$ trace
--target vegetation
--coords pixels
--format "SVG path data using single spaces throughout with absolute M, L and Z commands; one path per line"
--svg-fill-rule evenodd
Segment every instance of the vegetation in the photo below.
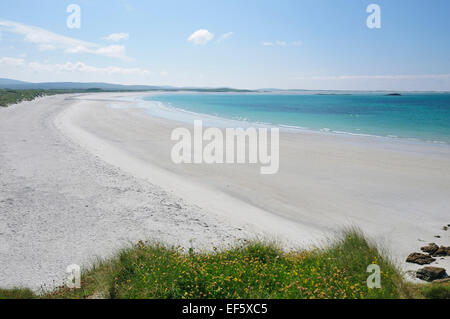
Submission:
M 29 289 L 25 288 L 23 289 L 15 288 L 13 289 L 0 289 L 0 299 L 33 299 L 38 297 Z
M 38 90 L 17 90 L 1 89 L 0 92 L 0 106 L 4 107 L 9 105 L 18 103 L 22 101 L 29 101 L 44 95 L 44 91 Z
M 349 230 L 329 247 L 305 251 L 283 252 L 277 245 L 258 242 L 252 242 L 242 246 L 222 251 L 206 252 L 184 251 L 178 248 L 172 248 L 157 244 L 140 242 L 136 245 L 119 253 L 117 257 L 107 261 L 101 261 L 89 270 L 82 273 L 82 288 L 78 289 L 61 288 L 39 298 L 86 298 L 90 297 L 117 298 L 352 298 L 448 298 L 450 289 L 449 284 L 415 285 L 404 282 L 398 269 L 356 230 Z M 365 271 L 371 262 L 381 267 L 381 288 L 369 289 L 365 283 L 369 274 Z M 0 290 L 0 296 L 6 297 L 29 298 L 27 293 L 17 290 L 9 292 Z
M 4 89 L 0 89 L 0 107 L 4 107 L 24 101 L 30 101 L 36 98 L 48 95 L 62 94 L 71 93 L 78 93 L 97 92 L 102 90 L 97 89 L 77 90 L 62 89 L 60 90 L 46 90 L 28 89 L 22 90 Z
M 106 90 L 98 88 L 90 88 L 88 89 L 50 89 L 46 90 L 40 89 L 0 89 L 0 107 L 4 107 L 18 103 L 24 101 L 30 101 L 42 96 L 59 94 L 76 93 L 104 92 L 120 92 L 143 91 L 141 90 Z M 162 91 L 173 91 L 208 92 L 252 92 L 247 90 L 241 90 L 225 88 L 209 89 L 195 88 L 191 88 L 181 89 L 173 88 L 171 89 L 165 89 Z M 152 91 L 161 91 L 161 89 L 152 89 Z
M 450 299 L 450 283 L 444 283 L 440 284 L 434 284 L 416 287 L 416 289 L 418 289 L 420 294 L 425 298 L 430 299 Z

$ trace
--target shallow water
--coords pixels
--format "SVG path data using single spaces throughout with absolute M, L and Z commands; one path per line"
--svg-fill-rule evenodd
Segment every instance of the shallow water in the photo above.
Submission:
M 191 118 L 196 118 L 195 113 L 201 113 L 200 119 L 205 115 L 253 123 L 263 123 L 281 126 L 331 132 L 337 132 L 417 139 L 431 141 L 450 143 L 450 93 L 410 93 L 399 96 L 389 96 L 384 93 L 348 94 L 325 95 L 317 94 L 269 94 L 265 93 L 237 94 L 207 94 L 179 93 L 173 94 L 150 95 L 144 98 L 148 111 L 155 115 L 166 117 L 177 116 L 169 109 L 175 109 L 190 114 Z

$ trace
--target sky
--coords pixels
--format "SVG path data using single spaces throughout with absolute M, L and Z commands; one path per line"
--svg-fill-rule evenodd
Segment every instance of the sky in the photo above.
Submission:
M 176 0 L 153 1 L 143 0 L 1 0 L 0 5 L 0 77 L 35 82 L 69 81 L 207 87 L 307 89 L 388 90 L 450 90 L 450 0 L 425 1 L 421 0 L 278 0 L 274 1 L 258 0 Z M 367 7 L 375 3 L 381 11 L 373 11 L 367 12 Z M 379 28 L 373 26 L 377 21 Z

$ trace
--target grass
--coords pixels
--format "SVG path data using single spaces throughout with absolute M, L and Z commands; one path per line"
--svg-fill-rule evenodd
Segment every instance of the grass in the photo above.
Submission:
M 29 89 L 17 90 L 13 89 L 0 89 L 0 107 L 5 107 L 25 101 L 30 101 L 43 96 L 60 94 L 75 93 L 101 92 L 102 90 L 93 88 L 94 89 L 53 89 L 49 90 Z
M 25 288 L 16 288 L 12 289 L 0 289 L 0 299 L 34 299 L 38 297 L 39 296 L 36 296 L 34 292 L 29 289 Z
M 429 299 L 450 299 L 450 283 L 444 283 L 440 284 L 437 284 L 427 285 L 423 287 L 419 287 L 420 292 L 423 297 Z
M 18 103 L 22 101 L 29 101 L 41 96 L 42 96 L 46 93 L 45 92 L 41 90 L 15 90 L 4 89 L 0 90 L 0 106 L 1 106 L 5 107 L 9 105 Z
M 90 88 L 88 89 L 50 89 L 46 90 L 42 89 L 0 89 L 0 107 L 5 107 L 25 101 L 30 101 L 42 96 L 61 94 L 76 93 L 108 92 L 139 92 L 135 90 L 107 90 L 96 88 Z M 253 92 L 248 90 L 240 90 L 236 89 L 224 88 L 204 89 L 199 88 L 195 89 L 167 89 L 163 91 L 181 91 L 204 92 Z M 157 91 L 160 89 L 153 89 Z
M 450 286 L 446 284 L 434 285 L 413 285 L 404 281 L 399 271 L 390 260 L 382 256 L 377 248 L 372 244 L 357 230 L 348 230 L 329 247 L 304 251 L 295 251 L 285 252 L 275 244 L 255 242 L 226 250 L 207 253 L 190 251 L 185 252 L 178 248 L 167 247 L 159 244 L 140 242 L 131 248 L 123 250 L 113 259 L 99 262 L 92 268 L 82 273 L 82 288 L 78 289 L 60 288 L 49 294 L 41 296 L 30 296 L 28 292 L 17 290 L 9 292 L 0 290 L 0 296 L 23 298 L 37 297 L 44 298 L 86 298 L 94 296 L 108 298 L 267 298 L 399 298 L 449 298 Z M 373 263 L 379 265 L 381 270 L 381 289 L 369 289 L 365 283 L 369 274 L 366 272 L 367 266 Z

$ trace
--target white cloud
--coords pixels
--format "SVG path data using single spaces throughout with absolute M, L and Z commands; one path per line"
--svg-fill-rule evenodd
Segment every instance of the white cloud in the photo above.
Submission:
M 210 41 L 214 38 L 214 34 L 211 33 L 207 30 L 205 29 L 201 29 L 194 32 L 194 33 L 189 36 L 188 41 L 191 42 L 192 42 L 197 45 L 204 45 Z
M 160 75 L 164 77 L 168 76 L 170 74 L 166 71 L 164 70 L 160 72 Z
M 124 40 L 128 40 L 129 38 L 129 34 L 127 33 L 113 33 L 109 35 L 108 36 L 103 38 L 104 39 L 109 41 L 118 42 Z
M 222 34 L 217 41 L 218 42 L 220 43 L 221 42 L 228 39 L 233 36 L 234 33 L 232 32 L 229 32 Z
M 125 56 L 125 47 L 121 45 L 110 45 L 110 46 L 98 48 L 98 49 L 93 52 L 96 54 L 112 57 L 120 58 L 124 58 Z
M 53 72 L 57 73 L 66 72 L 73 72 L 90 73 L 112 75 L 116 74 L 123 75 L 146 75 L 151 73 L 147 70 L 139 68 L 123 68 L 114 66 L 102 67 L 97 67 L 88 65 L 82 62 L 67 62 L 63 64 L 48 64 L 36 62 L 31 62 L 26 65 L 31 70 L 37 72 Z
M 48 51 L 55 50 L 57 49 L 55 45 L 49 44 L 42 44 L 44 45 L 39 45 L 39 48 L 38 46 L 39 51 Z
M 21 66 L 25 65 L 25 63 L 24 59 L 19 58 L 3 57 L 1 58 L 0 59 L 0 65 L 4 67 L 9 66 Z
M 99 67 L 88 65 L 82 62 L 67 62 L 63 64 L 55 64 L 35 62 L 31 62 L 27 63 L 24 59 L 20 58 L 4 57 L 0 57 L 0 66 L 4 68 L 11 68 L 16 70 L 20 69 L 26 71 L 49 73 L 53 74 L 56 73 L 71 73 L 75 72 L 82 73 L 88 73 L 104 75 L 137 75 L 141 76 L 150 74 L 150 71 L 140 68 L 125 68 L 113 66 Z
M 282 46 L 280 47 L 288 46 L 288 43 L 285 41 L 279 40 L 275 40 L 277 41 L 265 41 L 261 43 L 264 46 Z M 299 46 L 303 43 L 300 41 L 294 41 L 289 44 L 295 46 Z
M 104 47 L 94 43 L 84 41 L 54 33 L 38 27 L 23 24 L 11 21 L 4 20 L 0 20 L 0 30 L 19 34 L 24 36 L 24 40 L 30 43 L 37 45 L 39 50 L 43 51 L 56 50 L 63 50 L 68 53 L 86 53 L 123 59 L 127 59 L 125 52 L 125 47 L 115 45 Z

